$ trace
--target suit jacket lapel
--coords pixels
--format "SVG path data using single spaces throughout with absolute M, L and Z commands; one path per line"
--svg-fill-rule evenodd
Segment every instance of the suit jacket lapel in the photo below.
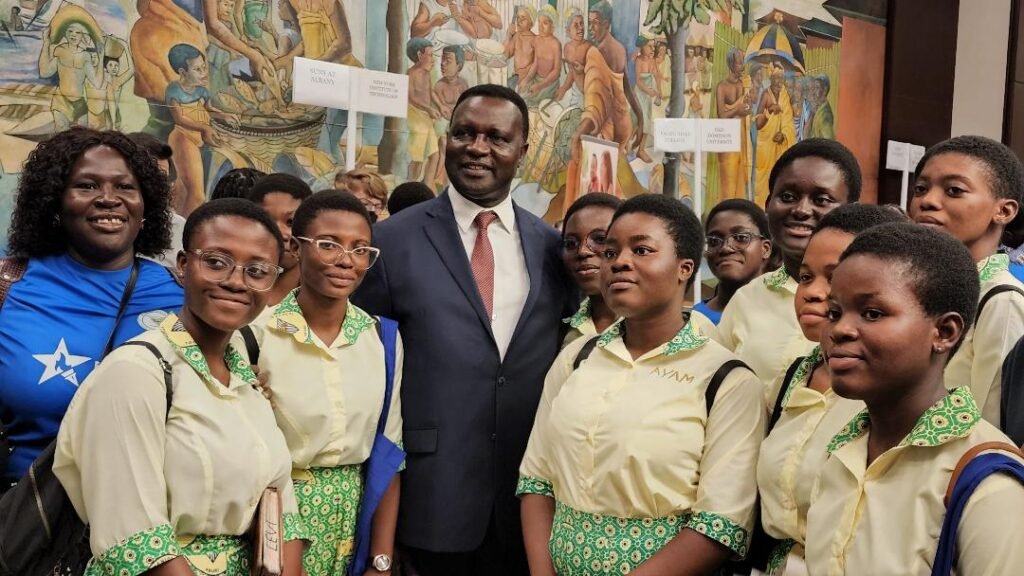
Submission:
M 513 334 L 513 340 L 525 324 L 538 297 L 543 283 L 543 270 L 545 259 L 544 235 L 533 227 L 538 226 L 534 219 L 526 217 L 525 210 L 514 204 L 516 214 L 516 220 L 530 282 L 529 292 Z
M 444 192 L 427 214 L 431 217 L 426 223 L 424 229 L 429 240 L 465 296 L 476 312 L 482 324 L 493 339 L 491 324 L 471 270 L 469 259 L 466 254 L 447 192 Z

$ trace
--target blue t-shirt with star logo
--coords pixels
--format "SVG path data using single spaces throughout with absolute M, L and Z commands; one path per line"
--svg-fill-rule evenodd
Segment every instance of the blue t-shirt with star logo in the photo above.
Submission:
M 13 285 L 0 311 L 0 417 L 13 448 L 3 479 L 6 483 L 18 480 L 38 455 L 56 436 L 61 420 L 74 393 L 98 363 L 114 323 L 118 308 L 132 267 L 111 271 L 95 270 L 82 265 L 66 254 L 30 259 L 24 278 Z M 166 268 L 152 261 L 141 260 L 138 279 L 125 313 L 116 330 L 114 344 L 118 345 L 148 329 L 156 328 L 169 311 L 178 311 L 183 304 L 183 291 Z

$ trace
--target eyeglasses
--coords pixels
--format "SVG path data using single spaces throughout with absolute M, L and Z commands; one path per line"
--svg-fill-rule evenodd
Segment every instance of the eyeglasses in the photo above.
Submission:
M 319 258 L 325 265 L 335 265 L 340 261 L 343 255 L 347 255 L 355 267 L 362 269 L 370 269 L 378 258 L 381 251 L 377 248 L 366 246 L 358 247 L 351 250 L 346 249 L 339 243 L 324 239 L 313 239 L 295 236 L 296 240 L 308 243 L 315 248 Z
M 257 262 L 244 265 L 237 264 L 233 258 L 220 252 L 209 250 L 194 249 L 196 250 L 183 251 L 187 255 L 199 256 L 201 274 L 208 280 L 214 282 L 222 282 L 231 277 L 235 269 L 241 269 L 244 284 L 249 288 L 258 292 L 264 292 L 270 290 L 274 285 L 278 276 L 284 271 L 282 267 L 265 262 Z
M 728 242 L 734 249 L 743 250 L 747 248 L 755 238 L 761 240 L 767 239 L 765 236 L 748 232 L 737 232 L 724 237 L 716 235 L 706 237 L 706 251 L 710 253 L 720 251 Z
M 590 252 L 599 255 L 605 246 L 607 238 L 607 234 L 605 230 L 598 229 L 591 232 L 585 237 L 582 243 L 575 237 L 571 236 L 562 238 L 562 243 L 563 251 L 567 254 L 575 254 L 579 252 L 581 246 L 585 246 Z

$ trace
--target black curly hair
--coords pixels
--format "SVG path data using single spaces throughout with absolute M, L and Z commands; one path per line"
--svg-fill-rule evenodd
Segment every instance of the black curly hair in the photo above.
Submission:
M 827 213 L 821 220 L 813 232 L 812 236 L 826 229 L 835 229 L 852 235 L 856 235 L 878 225 L 897 222 L 909 222 L 908 218 L 899 212 L 888 207 L 871 204 L 846 204 L 838 207 Z
M 663 221 L 668 232 L 675 242 L 677 257 L 692 260 L 696 267 L 700 265 L 705 240 L 703 229 L 698 218 L 692 210 L 681 202 L 660 194 L 641 194 L 623 202 L 614 214 L 610 228 L 618 218 L 631 213 L 644 213 L 658 218 Z
M 779 158 L 771 169 L 769 177 L 769 194 L 767 202 L 770 198 L 776 182 L 780 173 L 798 159 L 808 157 L 815 157 L 831 162 L 841 171 L 848 190 L 847 203 L 856 203 L 859 199 L 862 186 L 862 175 L 858 161 L 851 151 L 842 144 L 836 141 L 822 138 L 810 138 L 797 143 L 785 151 Z
M 961 154 L 980 161 L 985 167 L 992 190 L 997 198 L 1014 200 L 1021 204 L 1024 191 L 1024 164 L 1009 147 L 997 141 L 982 136 L 966 135 L 952 138 L 941 142 L 928 149 L 920 161 L 915 171 L 915 177 L 919 177 L 927 162 L 937 156 L 949 153 Z
M 226 198 L 248 198 L 249 193 L 256 181 L 267 174 L 254 168 L 243 167 L 245 168 L 236 168 L 229 171 L 220 178 L 211 193 L 210 200 Z
M 169 211 L 169 184 L 166 176 L 159 168 L 155 159 L 146 148 L 135 143 L 127 136 L 117 131 L 99 131 L 82 127 L 74 127 L 57 134 L 38 144 L 25 161 L 19 182 L 8 237 L 8 249 L 11 255 L 30 258 L 37 258 L 66 252 L 68 247 L 68 238 L 63 228 L 56 224 L 73 166 L 87 150 L 99 146 L 106 146 L 115 150 L 124 158 L 139 184 L 143 202 L 145 224 L 134 241 L 134 252 L 147 256 L 157 256 L 169 248 L 171 239 L 171 215 Z
M 936 317 L 949 312 L 955 312 L 963 318 L 965 334 L 974 320 L 980 289 L 980 283 L 975 261 L 965 246 L 951 235 L 907 222 L 896 222 L 876 226 L 857 235 L 841 256 L 840 262 L 857 255 L 868 255 L 899 265 L 899 271 L 888 270 L 889 274 L 896 274 L 910 281 L 919 304 L 928 316 Z M 880 274 L 887 272 L 879 270 Z
M 293 237 L 305 235 L 307 229 L 319 214 L 325 211 L 345 211 L 353 213 L 365 219 L 372 232 L 372 222 L 370 214 L 361 201 L 352 194 L 346 191 L 334 190 L 325 190 L 314 193 L 302 202 L 293 217 L 292 228 Z

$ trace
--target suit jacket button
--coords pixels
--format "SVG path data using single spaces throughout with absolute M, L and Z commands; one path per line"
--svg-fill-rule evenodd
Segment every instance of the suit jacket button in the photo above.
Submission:
M 496 433 L 492 433 L 490 436 L 491 442 L 496 441 L 497 437 L 497 435 Z
M 503 386 L 506 382 L 506 381 L 505 377 L 499 377 L 497 380 L 498 387 L 499 386 Z

